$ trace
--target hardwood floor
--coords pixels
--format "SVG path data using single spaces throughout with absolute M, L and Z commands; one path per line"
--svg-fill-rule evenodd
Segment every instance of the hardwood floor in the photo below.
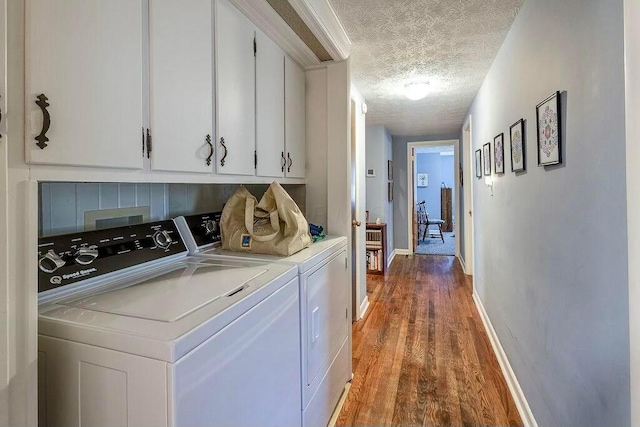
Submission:
M 472 298 L 471 287 L 456 258 L 435 256 L 402 256 L 395 259 L 386 277 L 367 276 L 367 290 L 371 304 L 365 317 L 353 325 L 353 359 L 354 379 L 345 403 L 337 421 L 336 426 L 522 426 L 521 421 Z

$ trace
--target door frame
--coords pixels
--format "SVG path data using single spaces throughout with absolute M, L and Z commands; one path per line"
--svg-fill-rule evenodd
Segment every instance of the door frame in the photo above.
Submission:
M 453 146 L 454 150 L 454 183 L 457 200 L 456 209 L 459 209 L 459 197 L 460 192 L 459 177 L 459 139 L 454 139 L 450 140 L 424 141 L 413 142 L 407 143 L 407 163 L 406 167 L 407 173 L 407 221 L 408 243 L 408 255 L 414 255 L 413 244 L 413 212 L 415 204 L 415 177 L 416 171 L 414 166 L 412 166 L 412 157 L 415 148 L 422 147 L 445 146 Z M 455 240 L 455 254 L 459 253 L 459 237 L 458 229 L 455 228 L 456 237 Z M 457 221 L 459 221 L 458 215 L 455 215 Z
M 462 264 L 465 274 L 474 276 L 475 261 L 474 238 L 474 229 L 475 229 L 473 212 L 474 210 L 474 188 L 475 176 L 474 171 L 475 159 L 473 147 L 472 124 L 472 116 L 469 114 L 462 128 L 463 146 L 464 154 L 468 156 L 468 162 L 463 166 L 467 182 L 467 185 L 463 188 L 463 192 L 465 212 L 463 213 L 464 227 L 465 251 Z M 466 213 L 471 212 L 469 216 Z

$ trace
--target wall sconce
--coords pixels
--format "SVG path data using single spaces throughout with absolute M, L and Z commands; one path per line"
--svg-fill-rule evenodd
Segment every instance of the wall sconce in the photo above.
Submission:
M 489 187 L 491 188 L 491 196 L 493 196 L 493 180 L 492 176 L 486 176 L 485 179 L 485 184 Z

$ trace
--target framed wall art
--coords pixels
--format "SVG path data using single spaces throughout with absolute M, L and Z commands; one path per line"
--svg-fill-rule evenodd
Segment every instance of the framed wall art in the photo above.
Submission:
M 477 178 L 481 178 L 482 176 L 482 153 L 480 149 L 479 149 L 475 151 L 475 173 Z
M 561 125 L 560 92 L 556 92 L 536 106 L 537 132 L 538 162 L 539 166 L 553 165 L 562 163 L 561 148 L 562 150 Z
M 420 173 L 418 174 L 417 175 L 417 186 L 420 187 L 428 187 L 428 174 L 426 173 Z
M 487 176 L 491 175 L 491 144 L 490 142 L 483 145 L 484 168 L 484 175 Z
M 392 202 L 393 200 L 393 184 L 394 183 L 390 182 L 388 184 L 388 202 Z
M 524 171 L 526 168 L 526 160 L 524 119 L 520 119 L 510 127 L 510 138 L 511 160 L 511 168 L 512 172 Z
M 393 162 L 390 160 L 388 160 L 388 180 L 391 181 L 393 180 Z
M 495 170 L 496 174 L 504 174 L 505 169 L 504 160 L 504 133 L 501 133 L 494 138 L 494 160 Z

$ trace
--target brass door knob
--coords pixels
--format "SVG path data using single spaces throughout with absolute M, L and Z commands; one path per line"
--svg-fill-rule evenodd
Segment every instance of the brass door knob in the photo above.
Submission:
M 360 227 L 361 226 L 361 222 L 357 220 L 353 220 L 352 222 L 352 226 L 356 227 Z

